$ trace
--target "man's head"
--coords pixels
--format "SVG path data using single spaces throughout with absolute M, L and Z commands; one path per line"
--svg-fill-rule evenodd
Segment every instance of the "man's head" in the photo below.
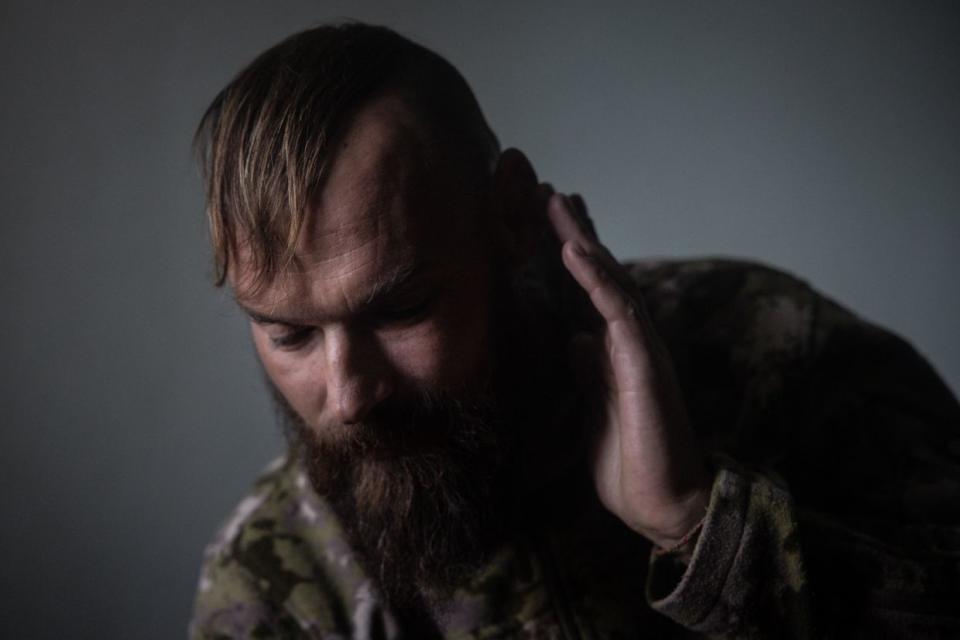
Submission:
M 434 53 L 385 28 L 354 23 L 316 28 L 295 34 L 258 56 L 215 97 L 197 129 L 196 144 L 207 187 L 207 207 L 215 258 L 217 285 L 225 283 L 241 244 L 248 244 L 257 286 L 265 284 L 292 259 L 317 194 L 323 189 L 340 146 L 359 111 L 380 95 L 393 94 L 414 110 L 446 162 L 455 162 L 465 169 L 464 177 L 480 188 L 491 176 L 499 156 L 499 146 L 465 80 L 449 63 Z
M 518 348 L 518 336 L 536 343 L 529 331 L 539 310 L 517 291 L 517 268 L 536 227 L 537 187 L 533 171 L 517 151 L 501 154 L 465 82 L 446 61 L 387 30 L 360 25 L 321 28 L 296 35 L 260 56 L 218 96 L 204 118 L 199 135 L 207 182 L 209 212 L 219 283 L 228 282 L 250 316 L 254 345 L 289 426 L 295 449 L 306 462 L 317 490 L 331 500 L 384 582 L 413 581 L 442 588 L 455 582 L 490 549 L 506 508 L 505 472 L 520 411 L 542 381 L 533 362 L 555 374 L 556 370 L 532 348 Z

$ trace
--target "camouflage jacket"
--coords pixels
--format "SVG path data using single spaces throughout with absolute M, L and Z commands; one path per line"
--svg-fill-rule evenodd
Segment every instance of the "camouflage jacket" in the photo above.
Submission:
M 960 637 L 960 405 L 930 367 L 905 341 L 864 322 L 793 277 L 752 263 L 711 261 L 638 263 L 631 266 L 658 330 L 672 354 L 691 418 L 717 469 L 706 519 L 689 561 L 651 551 L 650 544 L 600 507 L 585 474 L 571 474 L 549 487 L 541 527 L 519 536 L 444 607 L 415 624 L 380 598 L 375 584 L 364 575 L 330 509 L 314 494 L 295 460 L 281 459 L 263 475 L 206 552 L 190 630 L 192 638 L 519 638 L 618 639 L 623 638 Z

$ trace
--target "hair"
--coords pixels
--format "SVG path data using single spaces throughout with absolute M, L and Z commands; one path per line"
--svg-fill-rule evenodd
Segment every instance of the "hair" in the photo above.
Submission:
M 261 54 L 220 91 L 204 113 L 193 141 L 205 184 L 207 217 L 214 256 L 215 284 L 222 287 L 235 263 L 241 242 L 251 261 L 254 287 L 268 283 L 292 261 L 310 209 L 333 163 L 339 138 L 345 134 L 359 108 L 377 96 L 394 90 L 408 102 L 447 149 L 464 162 L 467 169 L 489 177 L 500 153 L 499 145 L 466 81 L 451 64 L 439 55 L 385 27 L 350 23 L 320 26 L 293 35 Z

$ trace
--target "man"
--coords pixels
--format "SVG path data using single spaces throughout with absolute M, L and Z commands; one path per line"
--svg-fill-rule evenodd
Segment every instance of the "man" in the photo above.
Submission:
M 207 551 L 191 629 L 193 637 L 520 638 L 935 636 L 960 631 L 956 610 L 960 511 L 960 406 L 930 368 L 905 342 L 864 323 L 791 277 L 760 266 L 726 261 L 620 264 L 601 246 L 579 197 L 557 194 L 539 180 L 522 152 L 500 149 L 465 82 L 445 60 L 386 29 L 352 24 L 320 27 L 291 37 L 258 57 L 215 98 L 198 131 L 219 284 L 228 284 L 251 320 L 252 339 L 287 429 L 289 453 L 266 472 Z

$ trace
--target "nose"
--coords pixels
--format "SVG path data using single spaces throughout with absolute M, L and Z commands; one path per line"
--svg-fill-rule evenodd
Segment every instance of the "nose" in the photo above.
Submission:
M 325 335 L 327 367 L 326 384 L 326 401 L 333 418 L 344 424 L 352 424 L 360 422 L 379 404 L 391 395 L 393 387 L 387 363 L 374 336 L 339 328 L 327 331 Z

